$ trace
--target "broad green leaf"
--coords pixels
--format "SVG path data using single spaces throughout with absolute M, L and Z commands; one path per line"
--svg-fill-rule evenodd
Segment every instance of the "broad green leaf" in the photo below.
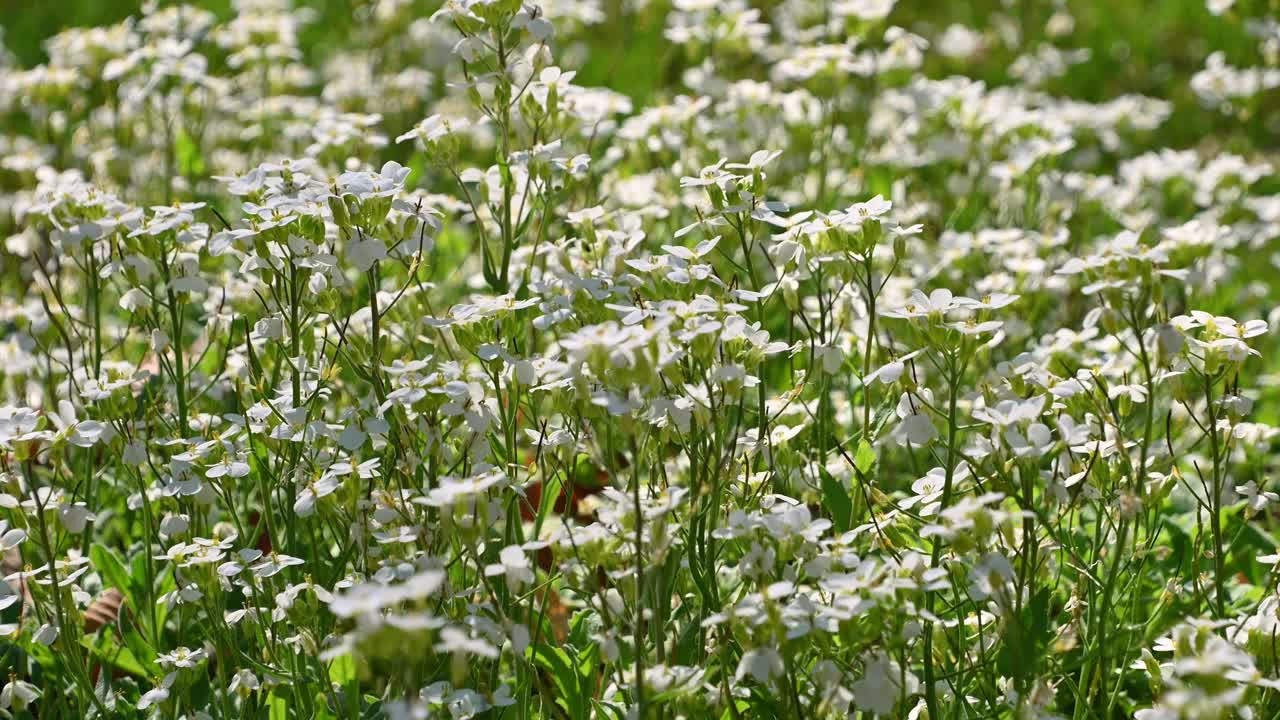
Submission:
M 563 477 L 562 473 L 556 473 L 542 482 L 541 495 L 534 528 L 534 535 L 538 536 L 545 521 L 553 512 L 557 500 L 562 493 L 564 488 Z
M 101 633 L 95 636 L 82 636 L 79 643 L 104 663 L 118 669 L 146 679 L 151 679 L 154 675 L 149 672 L 129 648 L 121 646 L 117 641 L 114 636 L 108 633 Z
M 148 670 L 150 675 L 156 676 L 160 674 L 156 660 L 158 656 L 157 651 L 143 637 L 134 626 L 123 631 L 122 635 L 125 645 L 137 660 Z
M 90 559 L 93 566 L 102 577 L 105 587 L 114 587 L 127 596 L 136 608 L 139 598 L 134 597 L 134 590 L 137 584 L 119 556 L 115 551 L 99 543 L 94 543 L 90 549 Z
M 267 698 L 269 716 L 269 720 L 288 720 L 288 699 L 273 692 Z
M 857 470 L 863 474 L 869 474 L 877 461 L 877 457 L 875 451 L 865 439 L 860 442 L 854 459 L 854 463 Z
M 357 678 L 355 660 L 349 655 L 343 655 L 334 659 L 329 666 L 329 677 L 331 681 L 340 685 L 344 685 L 355 680 Z
M 558 692 L 558 700 L 572 719 L 586 718 L 586 706 L 580 690 L 577 667 L 570 655 L 563 649 L 544 644 L 540 644 L 531 649 L 533 660 L 550 674 Z
M 830 515 L 834 526 L 841 532 L 845 532 L 852 528 L 853 504 L 848 492 L 844 486 L 824 469 L 821 470 L 823 506 Z

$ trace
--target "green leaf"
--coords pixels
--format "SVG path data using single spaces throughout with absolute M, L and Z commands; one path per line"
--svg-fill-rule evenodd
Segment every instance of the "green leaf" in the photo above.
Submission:
M 603 623 L 595 610 L 582 610 L 574 613 L 571 617 L 567 642 L 572 645 L 579 647 L 584 647 L 590 644 L 592 636 L 603 628 Z
M 410 173 L 406 179 L 406 188 L 415 188 L 422 179 L 426 176 L 428 159 L 425 153 L 421 152 L 416 152 L 410 159 L 408 166 L 410 169 Z
M 565 650 L 545 644 L 540 644 L 531 649 L 532 659 L 550 674 L 558 692 L 557 701 L 561 703 L 569 716 L 575 720 L 587 718 L 587 704 L 580 689 L 578 668 L 573 659 Z
M 331 681 L 342 687 L 341 695 L 346 706 L 345 711 L 348 717 L 357 717 L 359 713 L 359 691 L 357 666 L 354 657 L 350 655 L 344 655 L 335 659 L 329 666 L 329 676 Z
M 556 502 L 564 490 L 563 473 L 556 473 L 542 482 L 541 495 L 534 526 L 534 535 L 538 536 L 546 519 L 553 513 Z
M 199 147 L 193 139 L 180 129 L 174 139 L 174 156 L 180 173 L 185 176 L 190 177 L 203 175 L 205 171 L 205 162 Z
M 95 636 L 82 636 L 79 643 L 87 649 L 96 657 L 104 663 L 119 670 L 147 679 L 152 679 L 153 677 L 130 649 L 119 645 L 114 636 L 108 633 L 102 633 Z
M 162 674 L 156 662 L 158 655 L 157 651 L 150 645 L 136 629 L 131 627 L 122 633 L 125 645 L 131 653 L 148 671 L 150 676 L 158 677 Z
M 577 677 L 580 679 L 590 677 L 596 670 L 599 666 L 599 646 L 593 643 L 578 653 L 577 662 Z
M 382 710 L 381 700 L 376 696 L 366 694 L 363 696 L 364 706 L 363 714 L 359 717 L 369 720 L 382 720 L 385 716 Z
M 336 658 L 330 663 L 328 671 L 330 680 L 335 683 L 344 686 L 353 681 L 357 678 L 355 660 L 349 655 L 343 655 Z
M 147 553 L 145 550 L 136 554 L 131 560 L 129 564 L 129 575 L 131 583 L 138 588 L 145 587 L 147 575 Z M 140 604 L 136 606 L 140 608 Z
M 834 526 L 841 532 L 845 532 L 852 528 L 853 512 L 853 504 L 848 492 L 844 486 L 824 469 L 821 470 L 823 505 L 830 515 Z
M 864 438 L 859 444 L 854 460 L 854 464 L 857 470 L 864 475 L 869 474 L 877 461 L 877 457 L 875 451 L 871 445 Z
M 90 559 L 93 566 L 102 577 L 105 586 L 115 588 L 128 596 L 129 600 L 137 606 L 133 591 L 135 584 L 119 555 L 113 550 L 99 543 L 94 543 L 90 549 Z
M 591 705 L 597 716 L 604 718 L 611 718 L 614 720 L 623 720 L 626 716 L 624 712 L 617 706 L 593 699 L 591 699 Z
M 273 692 L 268 697 L 269 720 L 288 720 L 288 702 L 285 697 L 278 695 Z
M 156 590 L 157 598 L 177 589 L 177 584 L 173 574 L 172 565 L 163 571 L 159 577 L 159 586 Z M 156 610 L 156 622 L 159 627 L 163 628 L 166 621 L 169 610 L 168 604 L 158 604 Z
M 1008 626 L 997 656 L 997 666 L 1005 676 L 1020 678 L 1035 678 L 1037 665 L 1044 655 L 1053 634 L 1049 612 L 1051 595 L 1047 587 L 1033 595 L 1030 602 L 1024 607 L 1020 616 Z

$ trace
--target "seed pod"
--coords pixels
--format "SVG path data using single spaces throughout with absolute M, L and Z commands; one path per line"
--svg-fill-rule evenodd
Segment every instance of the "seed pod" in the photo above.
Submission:
M 123 594 L 115 588 L 108 588 L 102 592 L 86 610 L 84 614 L 84 629 L 86 633 L 92 633 L 107 625 L 113 623 L 118 619 L 124 600 Z

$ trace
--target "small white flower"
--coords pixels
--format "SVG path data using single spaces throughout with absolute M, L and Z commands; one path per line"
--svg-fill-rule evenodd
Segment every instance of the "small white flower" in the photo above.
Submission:
M 162 703 L 169 698 L 170 694 L 169 690 L 172 686 L 176 678 L 176 672 L 171 672 L 166 675 L 160 685 L 148 691 L 142 695 L 137 705 L 138 710 L 144 710 Z
M 33 637 L 36 642 L 42 645 L 49 646 L 53 644 L 57 639 L 60 633 L 60 629 L 56 626 L 51 624 L 45 623 L 39 627 Z
M 15 677 L 11 677 L 0 692 L 0 709 L 11 710 L 19 712 L 25 711 L 33 701 L 40 697 L 41 692 L 35 685 Z
M 785 668 L 782 656 L 772 648 L 757 648 L 745 652 L 741 658 L 735 673 L 735 680 L 741 682 L 744 678 L 749 677 L 761 684 L 768 684 L 785 674 Z
M 905 673 L 905 687 L 900 667 L 882 651 L 876 651 L 864 658 L 864 676 L 852 684 L 855 703 L 859 709 L 884 717 L 891 716 L 903 691 L 909 696 L 917 691 L 918 681 L 910 671 Z
M 261 578 L 272 577 L 288 567 L 304 564 L 302 559 L 274 552 L 265 555 L 255 564 L 250 567 L 255 576 Z
M 533 581 L 535 577 L 524 549 L 517 545 L 512 545 L 501 549 L 499 563 L 488 565 L 485 570 L 485 574 L 490 577 L 505 575 L 506 580 L 513 588 L 518 589 L 528 583 Z
M 464 118 L 447 118 L 437 114 L 428 117 L 421 121 L 409 131 L 397 137 L 395 142 L 400 143 L 411 140 L 421 140 L 428 145 L 450 135 L 466 130 L 471 125 L 470 121 Z
M 893 434 L 897 440 L 914 446 L 922 446 L 928 444 L 938 437 L 937 429 L 928 415 L 921 413 L 915 413 L 904 418 Z

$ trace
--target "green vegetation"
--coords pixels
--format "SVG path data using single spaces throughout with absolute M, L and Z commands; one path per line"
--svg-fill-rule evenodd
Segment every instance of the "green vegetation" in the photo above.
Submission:
M 806 718 L 1220 720 L 1280 717 L 1280 498 L 1273 459 L 1280 441 L 1280 21 L 1276 0 L 910 2 L 906 0 L 364 0 L 230 0 L 187 4 L 19 0 L 0 21 L 0 718 L 485 718 L 559 720 Z

